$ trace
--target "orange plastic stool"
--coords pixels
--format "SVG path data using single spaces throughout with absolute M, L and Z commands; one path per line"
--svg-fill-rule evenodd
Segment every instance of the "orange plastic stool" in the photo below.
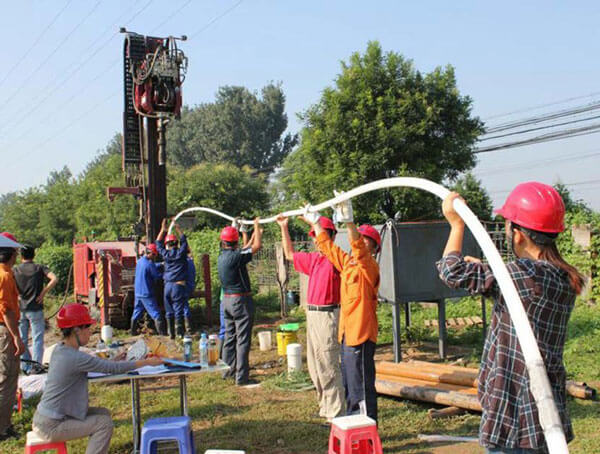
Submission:
M 329 443 L 329 449 L 328 454 L 382 454 L 382 448 L 380 438 L 377 431 L 376 422 L 372 419 L 365 415 L 352 415 L 332 419 Z
M 56 450 L 57 454 L 67 454 L 67 448 L 65 442 L 51 442 L 42 438 L 42 437 L 35 432 L 31 431 L 27 433 L 25 449 L 25 454 L 32 454 L 43 451 L 51 450 Z

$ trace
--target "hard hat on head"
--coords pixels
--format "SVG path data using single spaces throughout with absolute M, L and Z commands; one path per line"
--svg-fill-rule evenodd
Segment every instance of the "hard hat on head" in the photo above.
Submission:
M 57 315 L 57 324 L 58 328 L 62 329 L 87 325 L 92 325 L 96 323 L 90 316 L 88 309 L 85 305 L 77 303 L 72 303 L 64 306 L 60 309 Z
M 239 239 L 239 233 L 237 229 L 235 227 L 231 226 L 227 226 L 222 229 L 220 236 L 220 240 L 228 242 L 237 242 Z
M 15 236 L 12 234 L 8 232 L 2 232 L 0 235 L 1 235 L 13 241 L 18 243 L 18 242 Z
M 173 242 L 177 242 L 178 240 L 178 238 L 173 234 L 168 234 L 165 239 L 165 242 L 168 243 Z
M 146 246 L 146 253 L 150 252 L 155 254 L 158 255 L 158 251 L 157 246 L 153 243 L 151 243 Z
M 381 244 L 381 237 L 377 229 L 372 226 L 367 224 L 363 224 L 358 228 L 358 232 L 362 235 L 371 239 L 376 243 L 378 249 L 380 248 Z
M 319 224 L 323 229 L 335 231 L 333 232 L 337 234 L 337 230 L 334 223 L 333 223 L 331 219 L 327 218 L 328 217 L 321 216 L 319 219 Z M 313 228 L 312 226 L 309 232 L 309 236 L 314 238 L 316 236 Z
M 552 233 L 559 233 L 565 230 L 564 223 L 565 207 L 561 195 L 551 186 L 537 182 L 528 182 L 517 185 L 508 196 L 502 208 L 495 210 L 495 212 L 508 220 L 525 228 L 539 232 Z

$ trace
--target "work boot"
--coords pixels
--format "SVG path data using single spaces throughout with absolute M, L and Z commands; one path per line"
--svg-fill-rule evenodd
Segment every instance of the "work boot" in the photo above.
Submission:
M 135 336 L 139 334 L 139 330 L 138 332 L 139 326 L 139 320 L 135 319 L 132 319 L 131 324 L 130 332 L 132 336 Z
M 177 318 L 175 322 L 175 329 L 177 336 L 184 337 L 185 332 L 183 318 Z
M 156 318 L 158 319 L 154 319 L 154 322 L 156 330 L 159 335 L 166 335 L 167 333 L 165 320 L 161 318 Z
M 186 317 L 184 318 L 185 328 L 185 334 L 191 336 L 192 334 L 192 324 L 191 317 Z
M 175 339 L 175 323 L 174 318 L 168 318 L 167 321 L 167 326 L 168 334 L 171 339 Z

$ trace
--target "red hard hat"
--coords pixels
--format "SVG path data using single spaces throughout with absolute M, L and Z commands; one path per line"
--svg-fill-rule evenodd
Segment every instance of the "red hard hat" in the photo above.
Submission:
M 151 243 L 146 246 L 146 252 L 150 251 L 151 252 L 157 255 L 158 255 L 158 251 L 157 246 L 153 243 Z
M 331 219 L 327 218 L 328 217 L 321 216 L 319 219 L 319 225 L 324 229 L 328 230 L 332 230 L 337 233 L 337 230 L 334 224 Z M 313 237 L 314 239 L 315 235 L 314 230 L 312 226 L 309 232 L 309 236 Z
M 370 238 L 376 242 L 378 249 L 381 245 L 381 237 L 377 229 L 372 226 L 367 224 L 363 224 L 358 228 L 358 232 L 367 237 Z
M 564 223 L 565 207 L 561 195 L 551 186 L 537 182 L 527 182 L 517 185 L 507 198 L 502 208 L 494 211 L 506 219 L 523 227 L 536 231 L 550 233 L 559 233 L 565 230 Z
M 8 232 L 2 232 L 0 235 L 1 235 L 15 242 L 18 242 L 15 236 L 12 234 Z
M 227 226 L 222 229 L 220 236 L 220 240 L 228 242 L 237 242 L 239 239 L 239 234 L 236 228 L 232 226 Z
M 165 239 L 165 243 L 173 242 L 177 242 L 178 241 L 177 237 L 173 234 L 168 234 Z
M 90 317 L 88 309 L 84 304 L 73 303 L 64 306 L 60 309 L 57 315 L 57 326 L 61 329 L 87 325 L 92 325 L 96 323 L 95 320 Z

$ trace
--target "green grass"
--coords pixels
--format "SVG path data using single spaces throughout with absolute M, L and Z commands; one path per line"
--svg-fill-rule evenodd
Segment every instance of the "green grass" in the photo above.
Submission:
M 313 415 L 318 411 L 314 391 L 292 392 L 284 387 L 307 381 L 305 373 L 288 381 L 283 365 L 261 370 L 259 366 L 277 359 L 276 351 L 260 352 L 254 337 L 250 363 L 257 369 L 252 374 L 264 385 L 257 389 L 241 389 L 211 373 L 188 379 L 189 408 L 200 453 L 209 448 L 244 449 L 251 454 L 272 453 L 313 453 L 326 451 L 328 432 Z M 477 436 L 480 415 L 471 414 L 433 421 L 426 416 L 431 405 L 380 396 L 378 400 L 380 416 L 380 431 L 385 453 L 436 453 L 432 446 L 417 441 L 419 433 Z M 569 378 L 590 383 L 598 388 L 600 383 L 600 307 L 578 302 L 572 316 L 565 352 L 565 361 Z M 128 454 L 132 447 L 131 436 L 130 389 L 128 384 L 90 385 L 91 405 L 102 405 L 111 409 L 116 424 L 110 452 L 114 454 Z M 569 398 L 569 409 L 577 438 L 570 444 L 570 452 L 576 454 L 597 452 L 600 441 L 600 402 L 583 401 Z M 428 342 L 437 341 L 437 330 L 423 327 L 423 320 L 437 318 L 437 309 L 413 305 L 413 325 L 409 331 L 409 339 L 403 334 L 403 348 L 424 351 Z M 142 414 L 144 418 L 178 414 L 179 396 L 177 389 L 142 393 Z M 481 326 L 449 331 L 450 345 L 461 347 L 467 362 L 478 363 L 482 341 Z M 256 297 L 258 323 L 269 323 L 279 318 L 279 308 L 276 295 Z M 455 317 L 480 314 L 480 301 L 469 297 L 459 302 L 448 302 L 447 317 Z M 391 308 L 387 304 L 379 307 L 380 344 L 391 342 Z M 23 414 L 12 418 L 17 430 L 24 435 L 29 428 L 36 400 L 27 401 Z M 23 452 L 24 439 L 0 442 L 0 453 Z M 304 317 L 302 311 L 293 310 L 288 320 L 301 322 L 300 341 L 304 344 Z M 69 442 L 69 453 L 84 453 L 85 440 Z M 163 384 L 176 384 L 171 380 L 162 380 Z

